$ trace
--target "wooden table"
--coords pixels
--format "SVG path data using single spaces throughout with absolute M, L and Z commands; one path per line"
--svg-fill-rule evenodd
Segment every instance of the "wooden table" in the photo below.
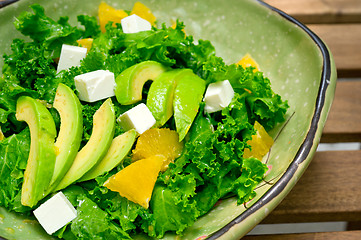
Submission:
M 347 221 L 347 231 L 337 232 L 329 232 L 246 236 L 241 240 L 284 240 L 325 239 L 329 240 L 338 239 L 361 239 L 361 150 L 354 150 L 350 151 L 333 151 L 317 152 L 309 167 L 291 192 L 281 203 L 262 223 L 291 223 Z M 323 143 L 352 142 L 361 142 L 361 0 L 264 0 L 269 4 L 284 11 L 304 23 L 325 41 L 331 50 L 335 60 L 339 78 L 337 82 L 335 98 L 321 139 Z

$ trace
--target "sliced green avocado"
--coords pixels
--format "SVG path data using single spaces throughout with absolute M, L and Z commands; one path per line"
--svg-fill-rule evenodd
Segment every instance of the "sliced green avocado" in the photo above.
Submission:
M 1 126 L 0 129 L 0 141 L 4 139 L 5 138 L 2 131 L 1 130 Z
M 130 151 L 136 139 L 137 133 L 134 128 L 120 135 L 113 139 L 112 143 L 107 153 L 103 159 L 83 176 L 79 181 L 86 181 L 92 179 L 105 173 L 111 170 L 115 167 L 121 163 L 124 158 Z
M 57 191 L 67 187 L 78 180 L 95 165 L 104 157 L 108 150 L 113 139 L 114 134 L 115 122 L 115 114 L 113 105 L 110 98 L 107 99 L 95 113 L 93 117 L 93 126 L 92 133 L 89 140 L 86 144 L 77 154 L 75 158 L 73 163 L 68 171 L 55 189 Z
M 149 89 L 147 100 L 147 106 L 156 120 L 157 121 L 156 126 L 160 127 L 164 125 L 169 119 L 173 114 L 173 102 L 174 92 L 178 79 L 182 78 L 185 74 L 193 74 L 193 71 L 190 69 L 176 69 L 172 70 L 163 73 L 157 78 L 153 82 Z
M 24 175 L 24 181 L 22 186 L 21 199 L 21 205 L 32 207 L 36 205 L 38 201 L 45 197 L 45 193 L 50 183 L 54 169 L 56 156 L 54 142 L 57 134 L 55 124 L 52 116 L 46 107 L 41 103 L 39 101 L 27 96 L 22 96 L 17 100 L 16 113 L 16 117 L 18 121 L 25 121 L 28 125 L 30 129 L 30 138 L 31 136 L 30 151 Z
M 196 117 L 199 107 L 199 105 L 202 100 L 205 89 L 205 81 L 199 77 L 195 74 L 187 74 L 178 80 L 176 88 L 175 88 L 173 104 L 174 112 L 174 117 L 176 125 L 176 129 L 179 135 L 179 141 L 182 141 L 192 124 L 195 117 Z
M 60 117 L 60 129 L 55 144 L 57 154 L 53 176 L 50 185 L 49 192 L 54 186 L 55 188 L 64 176 L 71 166 L 79 150 L 82 139 L 83 128 L 83 124 L 82 109 L 81 104 L 78 98 L 71 88 L 61 83 L 58 86 L 53 106 L 59 113 Z
M 153 80 L 161 74 L 167 70 L 167 67 L 157 62 L 153 61 L 146 61 L 139 63 L 128 68 L 121 73 L 116 79 L 115 93 L 117 100 L 120 104 L 127 105 L 135 103 L 142 100 L 142 90 L 145 83 L 149 80 Z

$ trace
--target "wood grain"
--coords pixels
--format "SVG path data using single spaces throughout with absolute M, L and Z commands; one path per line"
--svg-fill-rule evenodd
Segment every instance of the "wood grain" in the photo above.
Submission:
M 302 22 L 307 23 L 361 23 L 361 1 L 357 0 L 265 0 L 263 1 L 291 15 Z
M 361 77 L 361 0 L 296 0 L 265 0 L 265 2 L 281 10 L 294 17 L 309 27 L 313 31 L 324 40 L 329 47 L 334 57 L 338 72 L 338 77 Z
M 350 231 L 346 232 L 325 232 L 313 233 L 291 234 L 285 234 L 265 235 L 250 236 L 246 236 L 241 240 L 356 240 L 361 239 L 361 231 Z
M 361 203 L 360 205 L 361 195 L 360 187 L 361 179 L 361 150 L 356 151 L 339 151 L 317 152 L 309 167 L 296 185 L 289 194 L 271 214 L 262 223 L 284 223 L 307 222 L 344 221 L 361 221 Z
M 335 98 L 332 106 L 322 135 L 321 142 L 361 142 L 361 81 L 338 81 L 336 87 Z
M 334 58 L 338 73 L 338 77 L 361 77 L 361 23 L 359 24 L 311 24 L 307 26 L 318 35 L 328 46 Z M 361 15 L 360 18 L 361 21 Z

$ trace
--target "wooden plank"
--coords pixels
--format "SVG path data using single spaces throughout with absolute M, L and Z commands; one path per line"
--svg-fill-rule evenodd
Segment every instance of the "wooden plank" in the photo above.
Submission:
M 332 106 L 322 135 L 321 142 L 361 142 L 361 81 L 355 81 L 338 81 L 336 87 L 335 98 Z
M 295 0 L 265 0 L 263 1 L 291 15 L 302 22 L 307 23 L 361 23 L 361 1 L 357 0 L 301 0 L 303 1 Z
M 361 239 L 361 231 L 345 231 L 341 232 L 326 232 L 312 233 L 290 234 L 284 234 L 266 235 L 262 235 L 246 236 L 241 239 L 244 240 L 291 240 L 289 239 L 296 240 L 352 240 Z
M 328 46 L 333 54 L 336 65 L 338 72 L 338 77 L 361 77 L 361 24 L 311 24 L 307 26 L 318 35 Z
M 316 152 L 315 156 L 310 165 L 298 182 L 285 199 L 264 219 L 262 223 L 281 223 L 343 221 L 361 221 L 361 203 L 360 205 L 361 193 L 360 187 L 361 179 L 361 150 L 356 151 L 338 151 Z

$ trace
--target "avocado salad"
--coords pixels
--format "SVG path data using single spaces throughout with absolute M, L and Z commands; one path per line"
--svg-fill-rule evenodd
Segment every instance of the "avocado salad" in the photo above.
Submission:
M 249 66 L 240 63 L 228 64 L 215 54 L 215 48 L 209 40 L 195 40 L 185 29 L 184 23 L 178 20 L 171 26 L 158 22 L 147 6 L 137 2 L 132 10 L 118 10 L 102 2 L 99 7 L 98 16 L 78 15 L 78 25 L 71 26 L 66 16 L 55 20 L 48 16 L 42 6 L 34 3 L 29 11 L 21 13 L 15 20 L 14 26 L 25 38 L 12 40 L 10 53 L 3 55 L 4 62 L 0 84 L 0 208 L 37 220 L 49 236 L 62 239 L 130 239 L 139 233 L 154 238 L 161 238 L 168 232 L 180 235 L 199 218 L 212 210 L 220 200 L 231 197 L 241 205 L 256 197 L 255 189 L 262 181 L 269 167 L 262 161 L 274 141 L 267 133 L 277 125 L 284 124 L 288 103 L 272 90 L 270 81 L 253 63 Z

